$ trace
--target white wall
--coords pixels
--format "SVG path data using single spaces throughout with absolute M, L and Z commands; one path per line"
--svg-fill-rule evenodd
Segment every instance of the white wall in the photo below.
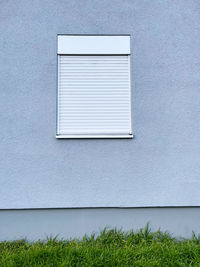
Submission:
M 164 206 L 200 206 L 200 104 L 200 66 L 199 1 L 189 0 L 176 1 L 172 0 L 160 1 L 143 0 L 107 1 L 85 0 L 83 5 L 80 0 L 68 1 L 28 1 L 24 0 L 14 1 L 1 1 L 0 16 L 0 67 L 1 79 L 0 102 L 0 123 L 1 129 L 0 152 L 0 209 L 25 208 L 87 207 L 141 207 Z M 56 109 L 57 33 L 85 34 L 131 34 L 131 55 L 133 133 L 136 139 L 128 140 L 56 140 Z

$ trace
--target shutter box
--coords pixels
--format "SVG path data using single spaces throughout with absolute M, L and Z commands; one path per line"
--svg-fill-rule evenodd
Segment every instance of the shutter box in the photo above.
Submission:
M 131 119 L 131 96 L 130 73 L 130 36 L 126 35 L 123 36 L 115 35 L 104 36 L 100 35 L 58 35 L 58 79 L 57 112 L 57 138 L 132 138 Z

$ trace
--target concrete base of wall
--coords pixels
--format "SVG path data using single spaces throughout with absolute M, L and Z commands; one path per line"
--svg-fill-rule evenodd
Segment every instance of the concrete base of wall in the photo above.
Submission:
M 191 237 L 193 230 L 197 235 L 200 231 L 200 207 L 192 207 L 188 208 L 99 208 L 65 209 L 56 209 L 22 210 L 0 210 L 0 240 L 10 240 L 22 238 L 26 238 L 32 241 L 39 239 L 44 239 L 48 236 L 53 236 L 60 235 L 57 237 L 66 239 L 76 237 L 81 237 L 85 234 L 90 234 L 94 232 L 98 232 L 106 226 L 111 227 L 123 228 L 124 230 L 128 230 L 132 229 L 136 230 L 145 226 L 149 222 L 152 230 L 158 230 L 159 227 L 163 231 L 167 230 L 175 236 Z

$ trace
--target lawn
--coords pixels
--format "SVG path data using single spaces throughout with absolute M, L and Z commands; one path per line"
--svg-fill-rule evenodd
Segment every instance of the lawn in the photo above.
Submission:
M 85 236 L 80 240 L 57 240 L 57 238 L 50 238 L 45 241 L 38 241 L 31 244 L 25 240 L 21 240 L 10 242 L 5 241 L 0 243 L 0 266 L 12 267 L 13 266 L 72 266 L 158 266 L 200 266 L 200 238 L 193 235 L 192 239 L 174 238 L 170 234 L 159 231 L 153 232 L 147 227 L 137 232 L 132 231 L 126 232 L 115 229 L 106 229 L 97 235 Z

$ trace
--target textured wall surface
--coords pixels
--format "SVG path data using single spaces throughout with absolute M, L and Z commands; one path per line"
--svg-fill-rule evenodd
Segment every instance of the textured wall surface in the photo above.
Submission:
M 0 151 L 0 209 L 17 208 L 74 207 L 130 207 L 153 206 L 200 206 L 200 74 L 200 4 L 198 0 L 183 1 L 165 0 L 143 0 L 137 1 L 129 0 L 117 1 L 113 0 L 57 1 L 37 0 L 33 1 L 19 0 L 0 0 L 0 122 L 1 128 Z M 85 34 L 111 34 L 130 33 L 132 53 L 131 62 L 132 88 L 133 128 L 136 138 L 132 140 L 56 140 L 56 42 L 58 33 Z

